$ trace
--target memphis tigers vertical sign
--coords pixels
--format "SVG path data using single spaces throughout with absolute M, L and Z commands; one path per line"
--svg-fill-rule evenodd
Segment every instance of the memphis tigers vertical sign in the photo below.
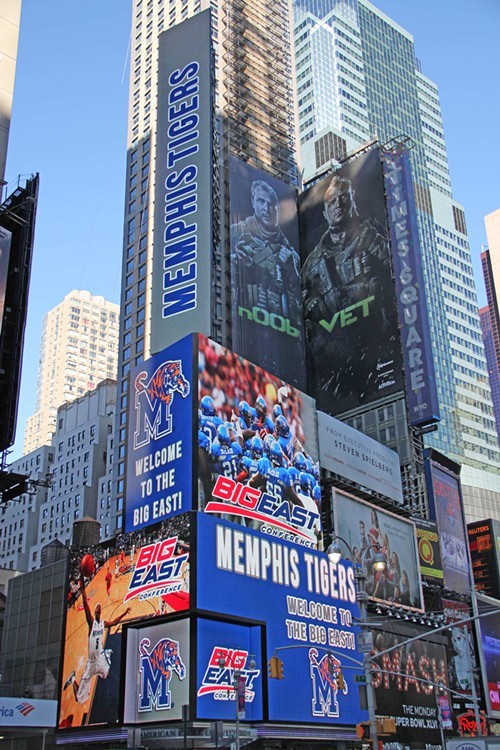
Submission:
M 183 513 L 191 509 L 192 480 L 192 448 L 193 336 L 188 336 L 154 356 L 131 371 L 129 392 L 128 427 L 128 442 L 126 475 L 125 532 L 134 531 Z

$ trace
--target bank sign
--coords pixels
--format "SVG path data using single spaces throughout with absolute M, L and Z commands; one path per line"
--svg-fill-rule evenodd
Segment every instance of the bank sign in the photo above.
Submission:
M 362 659 L 357 646 L 359 608 L 356 602 L 354 572 L 350 563 L 332 564 L 324 553 L 279 539 L 273 540 L 254 530 L 200 513 L 197 518 L 199 539 L 197 573 L 197 608 L 237 618 L 240 628 L 247 626 L 247 637 L 214 627 L 213 636 L 200 638 L 200 651 L 204 657 L 198 663 L 197 715 L 213 719 L 231 719 L 235 714 L 234 696 L 228 689 L 232 680 L 227 668 L 239 667 L 247 677 L 245 695 L 247 719 L 259 718 L 262 680 L 259 671 L 267 671 L 267 664 L 260 662 L 261 654 L 259 622 L 264 630 L 265 662 L 276 652 L 283 663 L 284 679 L 268 679 L 268 720 L 336 724 L 354 724 L 368 717 L 360 708 L 357 675 L 363 673 Z M 222 650 L 225 658 L 222 663 L 218 657 Z M 255 656 L 255 667 L 250 658 L 252 652 Z
M 129 396 L 125 528 L 126 532 L 134 531 L 182 513 L 191 509 L 192 471 L 192 377 L 193 337 L 189 336 L 176 344 L 157 354 L 131 371 Z

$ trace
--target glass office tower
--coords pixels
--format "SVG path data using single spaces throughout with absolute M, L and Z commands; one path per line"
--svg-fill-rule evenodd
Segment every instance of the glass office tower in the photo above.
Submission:
M 468 520 L 489 517 L 500 518 L 500 458 L 478 311 L 476 292 L 463 207 L 453 199 L 448 167 L 445 141 L 437 86 L 422 73 L 420 62 L 416 57 L 412 36 L 366 0 L 294 0 L 296 72 L 303 174 L 306 181 L 320 173 L 354 147 L 376 137 L 382 145 L 393 139 L 410 138 L 414 146 L 411 153 L 415 197 L 441 417 L 439 430 L 424 437 L 426 444 L 436 448 L 462 464 L 464 499 Z M 348 415 L 349 422 L 366 431 L 368 419 L 370 434 L 396 448 L 395 438 L 386 438 L 387 418 L 392 419 L 386 408 L 385 414 Z

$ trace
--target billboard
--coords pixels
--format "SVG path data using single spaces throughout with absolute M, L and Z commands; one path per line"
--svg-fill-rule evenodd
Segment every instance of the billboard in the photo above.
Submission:
M 375 149 L 342 166 L 338 171 L 318 182 L 299 196 L 299 210 L 304 314 L 310 373 L 309 385 L 320 409 L 331 414 L 338 414 L 373 402 L 403 389 L 401 351 L 387 230 L 384 190 L 379 152 Z
M 0 225 L 0 335 L 2 330 L 4 306 L 5 302 L 5 296 L 7 284 L 12 233 Z
M 412 522 L 334 489 L 333 494 L 335 533 L 349 544 L 356 564 L 363 566 L 366 574 L 366 592 L 371 599 L 422 610 L 423 606 L 421 584 L 419 575 L 415 528 Z M 386 569 L 382 571 L 375 571 L 372 564 L 374 555 L 378 551 L 382 553 L 386 560 Z M 351 553 L 346 549 L 346 557 Z
M 208 10 L 192 17 L 159 35 L 156 162 L 152 300 L 150 348 L 153 353 L 158 352 L 187 334 L 196 331 L 210 332 L 212 304 L 211 268 L 212 264 L 212 85 L 212 60 L 210 14 Z
M 68 595 L 61 693 L 59 708 L 59 728 L 65 729 L 87 725 L 115 723 L 119 720 L 118 707 L 120 688 L 122 625 L 129 620 L 151 618 L 159 615 L 180 612 L 189 609 L 189 520 L 187 514 L 167 521 L 153 530 L 121 536 L 114 549 L 96 547 L 73 558 Z
M 409 421 L 410 425 L 426 425 L 440 420 L 429 323 L 425 297 L 425 290 L 410 161 L 408 150 L 402 145 L 396 149 L 384 152 L 383 159 L 388 213 L 397 296 L 397 305 L 401 334 Z
M 1 726 L 5 728 L 12 727 L 21 730 L 31 728 L 39 728 L 43 727 L 52 728 L 55 726 L 57 717 L 57 701 L 28 698 L 29 699 L 20 698 L 0 697 L 0 706 Z
M 188 336 L 137 366 L 131 371 L 128 407 L 128 435 L 126 469 L 125 514 L 125 532 L 134 531 L 190 510 L 192 501 L 193 387 L 193 355 L 194 337 Z
M 433 522 L 419 517 L 412 519 L 415 524 L 418 552 L 420 571 L 422 579 L 430 583 L 443 582 L 443 572 L 439 542 L 439 537 L 437 531 L 437 525 Z
M 231 157 L 230 162 L 230 180 L 232 339 L 234 351 L 295 386 L 305 391 L 305 349 L 301 291 L 299 247 L 296 194 L 295 188 L 248 164 Z
M 381 494 L 397 503 L 403 504 L 403 496 L 399 458 L 397 453 L 346 424 L 320 411 L 318 411 L 318 432 L 320 456 L 320 463 L 323 468 L 355 483 Z
M 277 539 L 288 539 L 309 547 L 322 548 L 323 540 L 321 518 L 316 410 L 314 400 L 257 366 L 210 340 L 200 335 L 198 376 L 199 382 L 198 482 L 199 494 L 199 509 L 260 531 Z
M 458 592 L 466 592 L 471 588 L 471 584 L 464 517 L 459 475 L 431 457 L 425 463 L 427 485 L 431 515 L 437 523 L 444 577 L 444 584 L 447 589 Z
M 479 614 L 486 615 L 477 620 L 481 661 L 482 663 L 481 673 L 483 681 L 484 691 L 486 696 L 487 714 L 496 718 L 500 718 L 500 612 L 498 601 L 479 595 L 476 600 Z M 485 614 L 490 612 L 494 614 Z
M 467 529 L 469 548 L 471 559 L 475 590 L 483 594 L 498 599 L 500 598 L 500 575 L 498 557 L 499 552 L 498 548 L 500 541 L 500 524 L 495 519 L 489 519 L 468 524 Z
M 449 630 L 449 643 L 447 651 L 448 673 L 448 684 L 450 689 L 454 691 L 450 696 L 454 714 L 460 728 L 463 715 L 473 708 L 473 700 L 474 690 L 478 696 L 480 691 L 474 642 L 472 623 L 459 624 L 462 620 L 470 618 L 472 614 L 469 607 L 466 603 L 442 598 L 443 611 L 447 624 L 451 626 Z M 473 688 L 473 679 L 476 684 Z
M 126 669 L 124 699 L 124 723 L 148 723 L 182 719 L 182 706 L 189 703 L 189 678 L 190 654 L 189 619 L 184 619 L 156 624 L 138 629 L 131 627 L 127 629 L 126 658 Z
M 373 680 L 378 715 L 394 717 L 396 726 L 396 737 L 389 739 L 390 748 L 394 740 L 410 748 L 441 747 L 440 720 L 439 715 L 438 698 L 435 687 L 428 682 L 448 684 L 445 646 L 422 639 L 380 656 L 379 653 L 413 637 L 423 634 L 425 630 L 409 625 L 396 632 L 373 630 L 374 649 L 373 660 Z M 443 692 L 442 697 L 449 695 Z M 382 741 L 382 748 L 386 744 Z
M 215 628 L 200 648 L 197 689 L 198 709 L 207 718 L 234 717 L 234 691 L 205 691 L 207 668 L 215 647 L 228 649 L 233 659 L 232 666 L 239 660 L 246 671 L 248 687 L 256 693 L 255 702 L 249 701 L 248 718 L 260 718 L 260 692 L 264 669 L 261 656 L 267 661 L 277 648 L 283 663 L 284 680 L 267 680 L 268 720 L 343 725 L 356 723 L 367 718 L 367 712 L 361 710 L 355 674 L 363 674 L 362 659 L 357 647 L 359 609 L 356 599 L 354 572 L 350 563 L 332 564 L 324 554 L 280 539 L 272 539 L 257 531 L 205 514 L 197 514 L 197 538 L 203 541 L 197 549 L 196 607 L 211 613 L 223 613 L 226 618 L 232 616 L 240 626 L 248 626 L 249 631 L 239 644 L 238 633 Z M 213 663 L 213 671 L 209 672 L 211 685 L 219 680 L 224 689 L 229 679 L 226 668 Z M 264 627 L 265 653 L 259 652 L 259 634 L 252 626 Z M 248 656 L 254 650 L 257 675 L 251 671 Z M 338 676 L 341 669 L 346 684 L 341 688 Z M 239 645 L 242 655 L 233 654 Z

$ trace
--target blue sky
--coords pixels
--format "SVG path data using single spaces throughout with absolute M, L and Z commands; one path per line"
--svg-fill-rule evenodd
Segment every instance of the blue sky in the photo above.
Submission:
M 11 459 L 22 455 L 25 419 L 34 412 L 42 316 L 73 289 L 85 289 L 119 302 L 128 94 L 128 51 L 132 0 L 24 0 L 6 176 L 12 191 L 18 178 L 39 171 L 40 189 L 16 444 Z M 479 259 L 481 244 L 486 242 L 483 217 L 500 206 L 499 87 L 500 56 L 499 52 L 500 0 L 380 0 L 373 3 L 413 35 L 424 73 L 439 85 L 454 197 L 465 206 L 480 303 L 485 302 Z

